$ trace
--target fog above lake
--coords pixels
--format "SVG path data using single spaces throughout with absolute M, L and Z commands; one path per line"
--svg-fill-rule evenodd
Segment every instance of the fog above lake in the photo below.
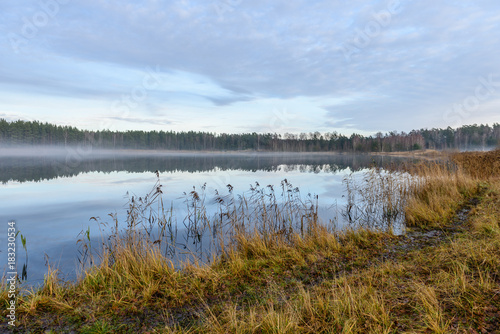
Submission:
M 12 181 L 22 182 L 48 180 L 61 177 L 72 177 L 82 173 L 95 172 L 108 173 L 118 171 L 125 171 L 133 173 L 153 172 L 172 173 L 179 171 L 193 173 L 213 171 L 239 170 L 250 171 L 276 171 L 280 168 L 295 168 L 310 172 L 317 172 L 321 171 L 334 172 L 348 168 L 354 171 L 373 165 L 382 166 L 404 160 L 404 158 L 378 156 L 329 153 L 281 153 L 259 152 L 186 152 L 128 150 L 97 150 L 88 148 L 29 147 L 6 148 L 0 149 L 0 183 L 6 183 Z

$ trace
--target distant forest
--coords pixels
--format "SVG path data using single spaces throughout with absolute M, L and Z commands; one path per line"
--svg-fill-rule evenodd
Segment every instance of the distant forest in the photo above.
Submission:
M 428 129 L 414 130 L 408 133 L 393 131 L 385 134 L 379 133 L 372 136 L 353 134 L 349 137 L 335 132 L 326 133 L 276 134 L 269 133 L 219 134 L 203 132 L 145 131 L 87 131 L 68 126 L 62 126 L 36 121 L 19 121 L 10 122 L 0 118 L 0 146 L 39 145 L 73 146 L 82 145 L 108 149 L 142 149 L 228 151 L 245 150 L 300 152 L 322 152 L 331 151 L 354 152 L 384 152 L 407 151 L 422 149 L 456 149 L 463 150 L 496 146 L 500 145 L 500 124 L 486 125 L 468 125 L 455 129 L 449 127 L 445 129 Z

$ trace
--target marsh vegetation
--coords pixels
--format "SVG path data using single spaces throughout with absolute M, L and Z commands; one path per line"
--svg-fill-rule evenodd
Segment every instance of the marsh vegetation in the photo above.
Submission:
M 36 332 L 51 330 L 55 332 L 112 333 L 138 332 L 161 333 L 239 333 L 254 332 L 261 333 L 334 332 L 351 333 L 434 332 L 438 333 L 479 331 L 492 333 L 499 328 L 500 303 L 500 151 L 454 154 L 448 162 L 423 162 L 384 170 L 373 168 L 358 181 L 346 177 L 347 205 L 339 209 L 339 216 L 352 222 L 351 228 L 337 229 L 335 217 L 327 221 L 318 220 L 316 197 L 303 195 L 286 180 L 276 189 L 254 184 L 248 197 L 233 195 L 231 187 L 215 199 L 216 213 L 208 216 L 203 188 L 186 194 L 186 205 L 189 213 L 183 221 L 191 239 L 209 243 L 210 259 L 198 257 L 190 250 L 190 256 L 174 261 L 171 256 L 178 250 L 170 209 L 162 204 L 161 193 L 164 189 L 159 181 L 148 196 L 130 199 L 126 227 L 121 229 L 116 225 L 111 235 L 103 239 L 99 253 L 91 253 L 92 245 L 82 240 L 83 250 L 88 252 L 84 262 L 98 256 L 84 271 L 78 282 L 62 282 L 56 270 L 49 270 L 41 287 L 27 291 L 18 299 L 19 332 Z M 1 301 L 7 301 L 6 288 L 2 284 Z

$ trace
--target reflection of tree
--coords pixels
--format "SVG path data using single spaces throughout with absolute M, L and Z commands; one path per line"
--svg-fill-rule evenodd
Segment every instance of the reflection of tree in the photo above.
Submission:
M 107 173 L 118 171 L 123 171 L 139 173 L 146 172 L 153 172 L 157 170 L 161 173 L 171 173 L 180 171 L 193 173 L 211 171 L 216 169 L 221 170 L 268 171 L 282 171 L 297 170 L 303 172 L 335 172 L 348 168 L 355 171 L 369 166 L 374 163 L 380 166 L 394 162 L 401 159 L 396 158 L 379 156 L 337 155 L 320 155 L 294 154 L 284 155 L 262 154 L 236 155 L 223 155 L 209 154 L 197 155 L 180 154 L 165 156 L 113 156 L 88 158 L 76 161 L 67 161 L 63 158 L 47 157 L 8 157 L 0 160 L 0 182 L 5 183 L 11 180 L 23 182 L 30 181 L 39 181 L 61 177 L 72 177 L 81 173 L 97 171 Z

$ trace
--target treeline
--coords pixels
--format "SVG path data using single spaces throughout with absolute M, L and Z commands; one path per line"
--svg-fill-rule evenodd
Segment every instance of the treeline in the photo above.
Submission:
M 82 145 L 110 149 L 140 149 L 230 151 L 240 150 L 310 152 L 340 151 L 347 152 L 383 152 L 408 151 L 422 149 L 455 149 L 464 150 L 485 147 L 498 146 L 500 142 L 500 124 L 496 123 L 492 126 L 486 125 L 469 125 L 454 129 L 450 127 L 443 129 L 428 129 L 414 130 L 409 133 L 393 131 L 385 134 L 378 133 L 372 136 L 364 136 L 353 133 L 350 137 L 334 132 L 327 133 L 275 134 L 270 133 L 220 134 L 190 131 L 186 132 L 162 131 L 87 131 L 68 126 L 61 126 L 35 121 L 21 121 L 9 122 L 4 119 L 0 119 L 0 145 L 46 145 L 69 146 Z

